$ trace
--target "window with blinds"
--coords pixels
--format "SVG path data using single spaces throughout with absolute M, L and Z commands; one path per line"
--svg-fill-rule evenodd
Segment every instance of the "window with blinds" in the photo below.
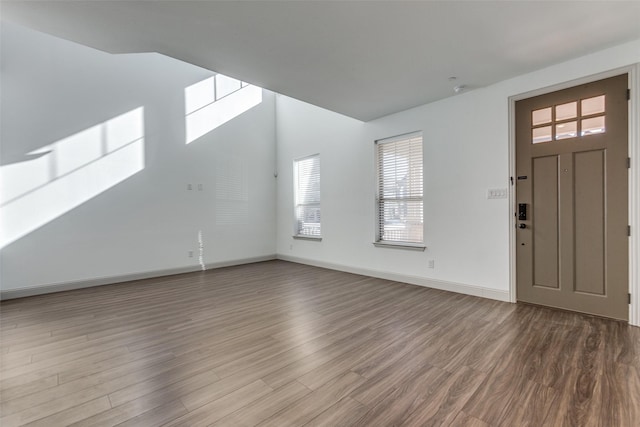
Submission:
M 376 141 L 377 181 L 377 242 L 394 244 L 394 243 L 419 245 L 424 243 L 423 230 L 423 158 L 422 133 L 419 132 Z
M 295 235 L 302 237 L 321 238 L 321 220 L 320 189 L 320 158 L 318 154 L 300 159 L 294 161 L 295 214 Z

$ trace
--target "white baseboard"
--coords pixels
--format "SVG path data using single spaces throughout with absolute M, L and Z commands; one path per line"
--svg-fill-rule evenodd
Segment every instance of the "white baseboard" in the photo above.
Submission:
M 198 264 L 193 266 L 183 267 L 170 269 L 136 273 L 124 275 L 95 278 L 70 282 L 59 283 L 35 286 L 6 290 L 0 290 L 0 300 L 6 300 L 51 293 L 104 285 L 126 282 L 132 281 L 187 273 L 201 271 L 201 267 Z M 269 255 L 218 262 L 206 264 L 206 270 L 259 262 L 273 260 L 278 257 L 274 254 Z
M 270 254 L 261 256 L 245 258 L 241 259 L 226 261 L 211 263 L 206 264 L 206 270 L 208 270 L 220 268 L 254 263 L 274 260 L 278 259 L 276 254 Z
M 330 263 L 292 256 L 281 254 L 273 254 L 262 256 L 206 264 L 206 270 L 266 261 L 277 259 L 373 277 L 459 293 L 508 302 L 510 297 L 508 292 L 470 285 L 432 279 L 416 276 L 406 275 L 377 270 L 354 267 L 341 264 Z M 77 281 L 5 290 L 0 290 L 0 300 L 5 300 L 91 287 L 173 275 L 201 271 L 200 265 L 138 273 L 118 276 L 103 277 Z
M 278 254 L 277 258 L 281 260 L 310 265 L 335 270 L 405 283 L 464 294 L 496 300 L 500 301 L 509 302 L 509 292 L 476 286 L 426 278 L 424 277 L 400 274 L 377 270 L 354 267 L 341 264 L 330 263 L 282 254 Z

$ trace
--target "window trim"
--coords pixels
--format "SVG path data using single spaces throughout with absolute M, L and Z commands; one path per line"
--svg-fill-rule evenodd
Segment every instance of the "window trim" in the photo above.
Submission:
M 299 235 L 293 235 L 292 238 L 297 240 L 301 240 L 318 241 L 318 242 L 323 240 L 321 236 L 317 236 Z
M 308 235 L 299 233 L 297 213 L 298 203 L 298 162 L 316 157 L 318 158 L 318 163 L 320 166 L 320 153 L 313 154 L 293 159 L 293 231 L 293 238 L 298 240 L 321 241 L 322 239 L 322 221 L 320 221 L 320 235 Z M 320 198 L 320 210 L 321 208 L 321 196 Z
M 379 151 L 378 146 L 381 144 L 397 142 L 419 136 L 421 137 L 423 146 L 422 154 L 423 178 L 423 188 L 421 200 L 424 215 L 424 145 L 423 132 L 420 130 L 385 138 L 374 140 L 374 153 L 375 187 L 374 191 L 375 197 L 374 209 L 375 209 L 374 223 L 375 231 L 373 245 L 376 247 L 420 251 L 426 250 L 424 230 L 424 216 L 423 221 L 422 242 L 414 242 L 383 240 L 381 238 L 380 215 L 380 190 L 379 186 L 380 180 L 379 157 Z
M 426 251 L 426 245 L 422 244 L 403 242 L 376 241 L 372 244 L 377 247 L 384 248 L 400 249 L 418 251 Z

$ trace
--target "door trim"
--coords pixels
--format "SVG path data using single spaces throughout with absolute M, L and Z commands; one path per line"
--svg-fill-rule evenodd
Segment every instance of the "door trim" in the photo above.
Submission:
M 508 100 L 509 140 L 508 154 L 509 160 L 509 175 L 515 179 L 516 153 L 515 128 L 515 103 L 520 100 L 600 80 L 622 74 L 627 73 L 631 92 L 631 97 L 628 108 L 628 120 L 629 132 L 628 151 L 632 166 L 629 172 L 629 220 L 632 232 L 629 241 L 629 291 L 631 295 L 631 303 L 629 307 L 629 324 L 640 327 L 640 260 L 640 215 L 640 122 L 638 118 L 640 114 L 640 64 L 633 65 L 604 72 L 511 96 Z M 511 303 L 516 303 L 516 220 L 513 214 L 516 210 L 515 183 L 510 183 L 509 190 L 509 298 Z

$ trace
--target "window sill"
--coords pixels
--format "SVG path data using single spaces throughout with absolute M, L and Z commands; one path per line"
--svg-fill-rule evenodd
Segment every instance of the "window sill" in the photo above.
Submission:
M 392 242 L 373 242 L 374 246 L 379 247 L 385 248 L 400 249 L 418 251 L 425 251 L 426 246 L 422 244 L 408 243 L 396 242 L 390 243 Z
M 302 240 L 318 241 L 322 241 L 322 237 L 316 236 L 295 235 L 294 234 L 293 239 Z

